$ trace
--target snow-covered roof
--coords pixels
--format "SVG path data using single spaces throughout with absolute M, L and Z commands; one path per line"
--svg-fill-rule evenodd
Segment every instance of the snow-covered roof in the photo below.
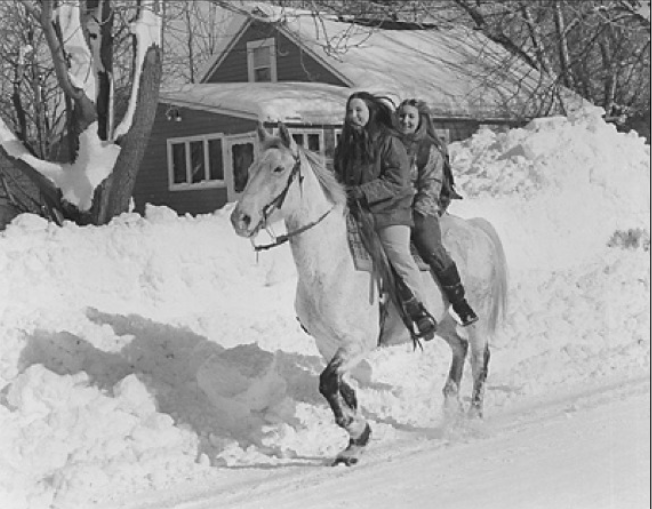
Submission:
M 239 7 L 227 32 L 236 38 L 252 20 L 278 23 L 279 30 L 350 85 L 373 92 L 389 94 L 402 98 L 413 97 L 425 99 L 429 104 L 435 116 L 483 119 L 497 119 L 536 115 L 536 101 L 532 101 L 532 95 L 544 81 L 540 73 L 512 55 L 503 48 L 478 32 L 461 27 L 421 30 L 385 30 L 359 25 L 328 15 L 316 19 L 309 11 L 272 6 L 262 2 L 234 2 Z M 228 39 L 205 68 L 203 79 L 207 78 L 232 45 Z M 324 49 L 328 41 L 329 51 Z M 570 94 L 569 99 L 578 100 Z
M 325 84 L 302 82 L 261 82 L 257 83 L 236 83 L 184 85 L 178 88 L 161 91 L 159 101 L 185 107 L 206 110 L 269 122 L 276 122 L 280 120 L 286 123 L 299 122 L 306 124 L 340 124 L 343 118 L 346 101 L 352 89 Z

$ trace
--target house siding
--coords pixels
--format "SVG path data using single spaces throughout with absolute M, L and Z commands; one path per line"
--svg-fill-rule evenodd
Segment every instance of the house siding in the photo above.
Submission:
M 169 190 L 167 150 L 167 140 L 171 138 L 181 138 L 209 134 L 222 134 L 226 136 L 253 132 L 256 128 L 257 121 L 213 112 L 176 107 L 182 119 L 178 122 L 166 119 L 170 105 L 161 102 L 158 107 L 151 135 L 140 170 L 137 176 L 133 195 L 136 212 L 143 214 L 147 203 L 166 206 L 174 210 L 179 214 L 203 214 L 210 213 L 224 206 L 228 200 L 226 187 L 188 190 Z M 434 120 L 437 130 L 449 143 L 470 137 L 482 124 L 476 121 L 443 119 L 439 118 Z M 321 129 L 323 133 L 324 155 L 332 157 L 335 145 L 334 129 L 339 126 L 322 126 L 313 125 L 304 127 L 311 129 Z M 305 126 L 298 124 L 287 124 L 291 128 L 300 129 Z
M 341 86 L 347 86 L 344 82 L 331 72 L 326 69 L 322 64 L 304 51 L 284 35 L 276 31 L 272 25 L 258 22 L 253 22 L 245 31 L 242 36 L 231 49 L 219 66 L 214 69 L 204 83 L 213 83 L 248 82 L 247 49 L 248 42 L 269 38 L 275 38 L 276 47 L 277 81 L 288 81 L 317 82 Z
M 178 122 L 168 120 L 166 114 L 170 106 L 161 102 L 158 107 L 149 142 L 135 184 L 133 195 L 136 213 L 144 213 L 146 203 L 164 205 L 173 209 L 180 214 L 193 214 L 211 213 L 224 205 L 227 201 L 227 187 L 187 190 L 176 190 L 172 192 L 169 188 L 167 152 L 167 140 L 171 138 L 180 138 L 208 134 L 218 134 L 231 135 L 255 131 L 257 121 L 210 112 L 177 107 L 182 120 Z

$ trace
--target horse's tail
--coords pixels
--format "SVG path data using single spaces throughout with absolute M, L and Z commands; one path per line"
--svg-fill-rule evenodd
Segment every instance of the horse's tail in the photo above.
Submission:
M 494 250 L 494 279 L 491 285 L 491 300 L 490 313 L 488 317 L 488 332 L 493 335 L 501 323 L 505 320 L 507 311 L 508 301 L 508 276 L 506 258 L 502 242 L 497 232 L 491 223 L 483 218 L 476 217 L 469 220 L 470 223 L 483 231 L 491 240 Z

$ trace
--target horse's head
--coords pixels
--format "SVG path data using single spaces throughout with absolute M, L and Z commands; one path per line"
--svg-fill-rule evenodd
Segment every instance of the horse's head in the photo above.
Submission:
M 258 127 L 259 149 L 258 156 L 249 170 L 249 180 L 238 202 L 231 215 L 231 222 L 237 234 L 246 237 L 252 237 L 270 221 L 274 221 L 278 219 L 294 181 L 300 179 L 300 157 L 296 143 L 289 133 L 285 125 L 279 122 L 279 137 L 271 136 L 260 123 Z

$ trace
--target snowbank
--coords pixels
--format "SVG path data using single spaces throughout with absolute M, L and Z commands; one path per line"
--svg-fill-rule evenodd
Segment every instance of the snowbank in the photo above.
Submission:
M 228 220 L 229 206 L 211 215 L 181 218 L 165 207 L 150 207 L 145 217 L 127 213 L 103 227 L 55 226 L 31 215 L 19 216 L 0 236 L 0 506 L 15 509 L 87 507 L 90 502 L 108 502 L 132 492 L 167 489 L 189 478 L 218 478 L 232 467 L 295 463 L 334 454 L 347 442 L 346 434 L 335 426 L 329 409 L 318 392 L 318 374 L 324 365 L 311 339 L 298 327 L 293 310 L 295 273 L 287 245 L 256 257 L 248 242 L 235 236 Z M 498 413 L 535 395 L 551 394 L 569 386 L 649 373 L 650 317 L 649 309 L 650 151 L 640 137 L 618 133 L 597 116 L 546 119 L 499 135 L 484 129 L 470 139 L 450 146 L 459 188 L 467 198 L 452 204 L 451 211 L 464 217 L 483 216 L 494 223 L 504 242 L 510 269 L 510 307 L 504 328 L 494 340 L 486 404 L 487 414 Z M 366 364 L 366 377 L 352 381 L 360 390 L 360 401 L 374 428 L 374 439 L 391 441 L 413 426 L 434 427 L 442 423 L 441 392 L 450 357 L 444 342 L 433 342 L 421 353 L 402 346 L 376 351 Z

